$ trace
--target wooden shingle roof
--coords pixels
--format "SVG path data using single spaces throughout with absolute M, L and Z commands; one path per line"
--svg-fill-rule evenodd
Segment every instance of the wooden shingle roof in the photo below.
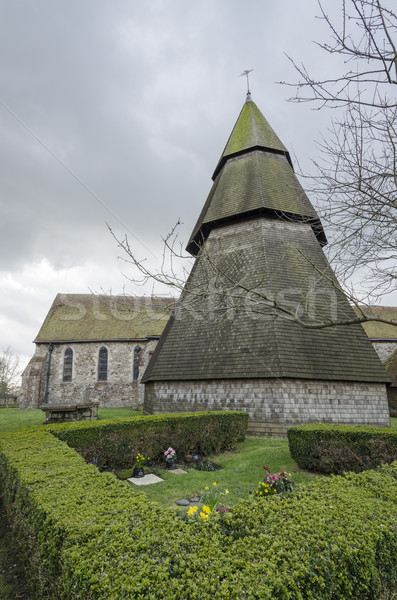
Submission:
M 361 324 L 313 329 L 308 323 L 322 324 L 337 319 L 355 319 L 355 314 L 339 287 L 321 246 L 326 240 L 321 224 L 314 209 L 295 176 L 287 151 L 252 100 L 248 97 L 225 148 L 214 174 L 214 184 L 194 229 L 187 248 L 197 258 L 173 317 L 168 322 L 142 380 L 149 381 L 273 378 L 294 378 L 327 381 L 390 382 L 387 374 Z M 266 297 L 299 313 L 306 326 L 300 325 L 254 293 L 260 289 Z
M 282 218 L 307 222 L 311 225 L 321 244 L 326 244 L 326 239 L 319 217 L 306 195 L 294 173 L 288 152 L 250 97 L 245 103 L 216 168 L 213 179 L 214 183 L 189 240 L 187 250 L 195 256 L 213 227 L 254 216 L 274 214 Z
M 142 381 L 268 378 L 282 378 L 374 382 L 389 382 L 386 372 L 360 324 L 314 330 L 302 327 L 291 319 L 281 316 L 264 302 L 257 301 L 254 294 L 242 294 L 240 302 L 231 282 L 239 282 L 250 290 L 262 289 L 266 295 L 295 310 L 301 304 L 302 319 L 314 319 L 320 322 L 335 317 L 354 318 L 354 313 L 342 292 L 335 289 L 331 282 L 333 273 L 310 225 L 260 217 L 243 224 L 227 225 L 211 232 L 200 255 L 196 260 L 188 288 L 182 296 L 175 318 L 171 318 L 162 336 Z M 205 290 L 211 290 L 222 272 L 228 275 L 223 283 L 225 302 L 230 302 L 230 310 L 221 309 Z M 316 282 L 315 269 L 324 274 Z
M 53 303 L 35 340 L 36 343 L 54 342 L 93 341 L 141 340 L 150 337 L 156 337 L 160 336 L 168 319 L 174 300 L 169 298 L 162 298 L 118 296 L 86 294 L 58 294 Z

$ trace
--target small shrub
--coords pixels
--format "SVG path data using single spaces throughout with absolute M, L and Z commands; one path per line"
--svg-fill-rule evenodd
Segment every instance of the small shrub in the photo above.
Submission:
M 382 464 L 390 463 L 397 459 L 397 430 L 393 429 L 338 425 L 315 424 L 290 428 L 287 433 L 291 455 L 298 464 L 300 468 L 326 474 L 340 474 L 346 471 L 360 472 L 364 470 L 372 469 Z
M 223 468 L 222 467 L 216 463 L 210 460 L 211 459 L 204 458 L 199 461 L 196 465 L 196 470 L 202 471 L 213 472 Z

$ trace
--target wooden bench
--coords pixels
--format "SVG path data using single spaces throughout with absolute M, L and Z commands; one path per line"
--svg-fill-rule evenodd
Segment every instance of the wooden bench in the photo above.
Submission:
M 72 421 L 89 421 L 98 419 L 98 409 L 99 403 L 87 403 L 87 404 L 68 406 L 55 405 L 51 406 L 43 405 L 39 407 L 45 412 L 46 416 L 44 424 L 69 422 Z

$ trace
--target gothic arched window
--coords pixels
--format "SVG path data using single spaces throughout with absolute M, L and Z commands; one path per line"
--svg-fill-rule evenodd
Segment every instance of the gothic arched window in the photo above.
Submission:
M 98 381 L 107 381 L 108 371 L 108 352 L 107 348 L 103 347 L 101 347 L 99 351 L 98 360 Z
M 134 350 L 133 374 L 133 380 L 138 380 L 139 374 L 139 360 L 142 349 L 140 346 L 136 346 Z
M 64 356 L 63 367 L 63 382 L 71 382 L 72 380 L 73 358 L 73 351 L 70 347 L 65 350 Z

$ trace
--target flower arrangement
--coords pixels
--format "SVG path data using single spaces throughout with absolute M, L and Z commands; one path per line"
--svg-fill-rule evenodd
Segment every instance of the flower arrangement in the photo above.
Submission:
M 254 494 L 256 496 L 262 496 L 267 497 L 275 495 L 283 496 L 293 491 L 294 485 L 290 474 L 282 470 L 277 474 L 272 474 L 268 468 L 264 465 L 263 469 L 267 472 L 264 480 L 258 482 L 258 487 Z M 251 495 L 254 492 L 250 491 Z
M 164 457 L 166 462 L 169 463 L 171 463 L 175 461 L 177 457 L 176 454 L 175 450 L 171 447 L 169 447 L 164 453 Z
M 228 508 L 220 504 L 221 499 L 230 492 L 227 488 L 223 493 L 217 487 L 217 483 L 213 482 L 212 487 L 206 486 L 201 496 L 200 500 L 203 504 L 202 508 L 198 516 L 205 522 L 208 521 L 211 514 L 219 514 L 228 512 Z M 196 516 L 199 509 L 198 505 L 189 508 L 188 513 L 189 516 Z
M 143 468 L 144 462 L 149 460 L 151 458 L 147 457 L 145 458 L 141 453 L 137 453 L 139 454 L 136 457 L 136 462 L 135 467 L 139 469 L 142 468 Z

